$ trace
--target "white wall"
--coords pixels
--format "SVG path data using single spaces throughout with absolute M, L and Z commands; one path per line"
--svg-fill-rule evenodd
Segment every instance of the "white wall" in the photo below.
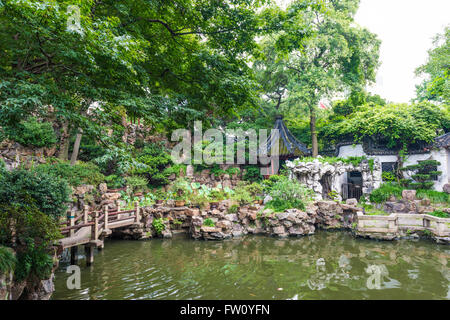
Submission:
M 431 159 L 439 161 L 441 164 L 437 170 L 442 172 L 442 174 L 434 184 L 434 189 L 438 191 L 442 191 L 444 185 L 450 181 L 450 151 L 447 149 L 441 149 L 437 150 L 434 150 L 428 153 L 422 154 L 416 154 L 407 156 L 405 161 L 404 166 L 415 164 L 419 161 Z M 338 157 L 346 158 L 352 156 L 366 156 L 369 158 L 375 158 L 379 160 L 380 164 L 384 162 L 397 162 L 397 155 L 391 155 L 369 156 L 364 152 L 361 144 L 357 144 L 355 145 L 348 145 L 340 147 Z M 346 179 L 346 176 L 341 178 Z
M 338 157 L 346 158 L 347 157 L 353 156 L 360 157 L 366 155 L 364 152 L 361 144 L 358 144 L 354 145 L 350 145 L 342 146 L 340 147 Z

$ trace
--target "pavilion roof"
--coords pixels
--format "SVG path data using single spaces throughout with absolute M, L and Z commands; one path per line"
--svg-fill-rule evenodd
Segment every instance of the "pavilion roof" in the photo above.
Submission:
M 284 157 L 296 157 L 303 156 L 311 154 L 311 150 L 307 148 L 307 146 L 296 139 L 289 130 L 286 126 L 283 120 L 283 116 L 277 116 L 275 122 L 273 129 L 278 129 L 279 135 L 279 156 Z M 272 147 L 276 142 L 276 136 L 272 136 L 272 132 L 266 141 L 260 148 L 260 153 L 263 153 L 265 148 L 269 154 Z

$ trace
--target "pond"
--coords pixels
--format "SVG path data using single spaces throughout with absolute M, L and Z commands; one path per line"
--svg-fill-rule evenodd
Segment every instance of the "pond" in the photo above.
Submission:
M 66 283 L 70 274 L 66 273 L 67 264 L 61 264 L 56 273 L 54 299 L 450 299 L 450 271 L 448 263 L 450 247 L 423 240 L 419 241 L 408 241 L 384 242 L 354 238 L 350 233 L 320 231 L 313 236 L 283 239 L 254 236 L 220 242 L 196 241 L 182 237 L 167 240 L 155 239 L 148 241 L 106 241 L 104 250 L 97 253 L 92 267 L 86 267 L 81 259 L 81 289 L 68 289 Z

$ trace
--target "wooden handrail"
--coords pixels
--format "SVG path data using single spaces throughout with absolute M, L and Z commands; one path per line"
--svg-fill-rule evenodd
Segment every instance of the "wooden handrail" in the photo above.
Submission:
M 66 227 L 60 229 L 61 232 L 77 229 L 83 228 L 84 227 L 91 226 L 95 223 L 91 222 L 87 222 L 89 223 L 84 223 L 72 226 Z

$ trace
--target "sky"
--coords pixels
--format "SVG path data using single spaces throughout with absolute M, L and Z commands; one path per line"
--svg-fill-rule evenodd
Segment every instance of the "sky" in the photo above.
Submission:
M 438 33 L 443 33 L 445 25 L 450 25 L 450 0 L 361 0 L 359 9 L 355 17 L 357 23 L 375 33 L 382 42 L 380 50 L 380 60 L 381 64 L 378 70 L 375 85 L 369 87 L 368 91 L 377 94 L 391 102 L 401 103 L 408 102 L 415 97 L 415 85 L 420 83 L 422 79 L 415 77 L 415 69 L 427 61 L 427 52 L 432 46 L 432 39 Z M 277 4 L 284 6 L 292 0 L 276 0 Z

